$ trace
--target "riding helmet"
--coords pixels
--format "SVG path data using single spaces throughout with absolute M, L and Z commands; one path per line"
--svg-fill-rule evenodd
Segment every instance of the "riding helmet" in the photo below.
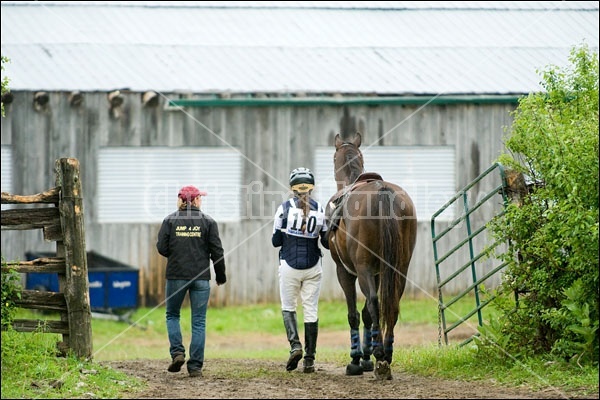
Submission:
M 306 193 L 312 191 L 314 187 L 314 175 L 308 168 L 300 167 L 293 170 L 290 175 L 289 182 L 291 188 L 294 192 L 301 193 Z

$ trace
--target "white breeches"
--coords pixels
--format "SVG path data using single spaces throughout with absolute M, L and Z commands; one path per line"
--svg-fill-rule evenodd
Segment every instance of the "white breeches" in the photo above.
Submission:
M 280 294 L 282 311 L 296 312 L 298 296 L 300 296 L 303 309 L 304 321 L 306 323 L 318 322 L 318 304 L 321 286 L 322 274 L 322 261 L 320 258 L 316 265 L 310 268 L 301 270 L 290 267 L 285 260 L 280 260 L 279 271 Z

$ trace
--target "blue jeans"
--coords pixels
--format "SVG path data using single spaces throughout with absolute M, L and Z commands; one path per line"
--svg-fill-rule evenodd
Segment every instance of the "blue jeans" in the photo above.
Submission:
M 166 322 L 168 337 L 170 344 L 170 354 L 172 358 L 179 354 L 185 355 L 185 348 L 182 342 L 182 337 L 180 323 L 180 313 L 182 304 L 187 293 L 189 292 L 189 296 L 191 309 L 191 322 L 192 332 L 187 365 L 188 371 L 201 370 L 203 366 L 206 334 L 206 317 L 207 307 L 210 295 L 210 282 L 207 280 L 168 280 L 166 282 Z

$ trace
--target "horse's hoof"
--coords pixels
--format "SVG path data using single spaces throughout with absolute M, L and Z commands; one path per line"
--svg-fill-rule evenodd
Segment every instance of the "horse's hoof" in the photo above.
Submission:
M 373 360 L 368 359 L 366 360 L 364 359 L 360 361 L 360 364 L 364 372 L 369 372 L 374 370 L 374 365 L 372 361 Z
M 374 372 L 375 378 L 379 380 L 392 380 L 390 364 L 386 361 L 377 361 L 376 364 Z
M 350 364 L 347 365 L 346 370 L 346 375 L 351 376 L 356 376 L 361 375 L 363 374 L 363 370 L 362 366 L 350 363 Z

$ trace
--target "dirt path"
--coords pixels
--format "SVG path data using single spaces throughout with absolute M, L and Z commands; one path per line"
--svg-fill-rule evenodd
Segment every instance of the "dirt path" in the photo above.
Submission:
M 230 399 L 241 399 L 258 398 L 262 399 L 293 398 L 299 399 L 350 398 L 417 398 L 440 399 L 475 398 L 488 399 L 550 399 L 599 398 L 595 396 L 584 397 L 552 389 L 534 393 L 525 389 L 501 387 L 489 381 L 469 382 L 445 380 L 418 376 L 405 373 L 400 365 L 392 365 L 393 381 L 376 381 L 372 372 L 352 377 L 345 375 L 345 366 L 319 362 L 317 358 L 315 374 L 303 374 L 300 369 L 290 372 L 285 372 L 285 360 L 268 361 L 243 358 L 244 348 L 281 347 L 281 338 L 261 334 L 253 337 L 246 334 L 243 338 L 207 337 L 207 344 L 213 347 L 231 348 L 232 343 L 239 343 L 240 359 L 209 359 L 205 361 L 203 378 L 189 378 L 184 367 L 180 373 L 170 373 L 166 371 L 168 360 L 143 359 L 103 362 L 129 375 L 139 377 L 149 385 L 140 393 L 125 393 L 126 398 L 171 399 L 183 398 Z M 409 346 L 437 342 L 437 333 L 430 329 L 423 331 L 416 327 L 405 327 L 396 342 Z M 341 351 L 347 351 L 347 332 L 325 332 L 319 334 L 319 346 L 340 347 Z M 456 338 L 468 337 L 469 332 L 458 332 Z
M 136 360 L 109 362 L 114 368 L 141 378 L 149 384 L 148 388 L 140 393 L 132 393 L 127 398 L 169 399 L 188 398 L 223 399 L 243 399 L 258 398 L 262 399 L 291 398 L 320 399 L 335 398 L 339 399 L 358 398 L 366 399 L 373 398 L 413 398 L 446 399 L 468 398 L 473 399 L 546 399 L 574 398 L 557 391 L 549 391 L 533 393 L 525 390 L 498 387 L 489 382 L 478 382 L 474 383 L 426 378 L 395 371 L 393 381 L 376 381 L 371 372 L 361 376 L 349 377 L 344 374 L 344 367 L 319 363 L 315 374 L 305 374 L 298 370 L 286 373 L 284 362 L 278 362 L 242 359 L 238 360 L 213 359 L 206 362 L 203 378 L 189 378 L 184 368 L 181 373 L 167 373 L 165 361 L 153 360 Z

